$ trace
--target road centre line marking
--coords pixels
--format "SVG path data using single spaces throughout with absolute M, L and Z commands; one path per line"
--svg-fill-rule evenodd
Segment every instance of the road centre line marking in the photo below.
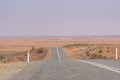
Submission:
M 120 73 L 120 69 L 118 68 L 113 67 L 105 65 L 98 63 L 88 61 L 82 60 L 74 60 L 77 61 L 82 62 L 96 66 L 102 68 L 115 72 Z
M 61 61 L 60 52 L 59 54 L 59 49 L 57 47 L 56 49 L 59 61 L 60 59 Z

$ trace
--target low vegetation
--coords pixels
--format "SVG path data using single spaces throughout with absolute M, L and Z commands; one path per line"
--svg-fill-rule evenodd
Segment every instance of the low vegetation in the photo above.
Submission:
M 101 55 L 97 54 L 91 54 L 90 59 L 106 59 L 106 56 Z
M 6 63 L 11 62 L 23 61 L 27 61 L 27 52 L 28 54 L 27 49 L 26 51 L 14 53 L 12 54 L 0 54 L 0 62 Z M 30 61 L 36 61 L 44 59 L 47 53 L 48 53 L 48 49 L 44 48 L 36 48 L 32 47 L 30 51 Z
M 80 59 L 115 59 L 115 49 L 116 47 L 119 48 L 120 46 L 120 45 L 105 44 L 71 44 L 73 45 L 69 45 L 63 46 L 63 47 L 67 54 L 70 58 L 74 58 L 77 59 L 75 58 Z M 119 49 L 117 50 L 119 50 L 118 52 L 120 55 L 120 50 Z M 120 59 L 120 56 L 119 57 Z

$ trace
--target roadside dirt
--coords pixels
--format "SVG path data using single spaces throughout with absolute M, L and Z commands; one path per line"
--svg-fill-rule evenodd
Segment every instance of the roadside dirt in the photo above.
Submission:
M 15 63 L 6 63 L 8 64 L 4 63 L 0 63 L 0 80 L 7 80 L 11 78 L 18 73 L 23 70 L 24 70 L 24 69 L 28 64 L 24 62 L 18 62 L 20 63 L 13 62 Z
M 27 65 L 25 62 L 26 62 L 27 52 L 28 49 L 31 49 L 30 61 L 34 61 L 49 60 L 51 57 L 51 52 L 50 48 L 53 47 L 59 47 L 64 46 L 63 48 L 68 57 L 74 59 L 82 59 L 99 58 L 108 58 L 115 59 L 115 47 L 119 47 L 119 60 L 120 58 L 120 38 L 118 37 L 79 37 L 81 38 L 75 37 L 62 37 L 58 38 L 59 37 L 55 38 L 0 38 L 0 80 L 6 80 L 13 76 L 17 73 L 23 70 Z M 99 44 L 101 46 L 99 46 L 95 44 Z M 87 44 L 88 45 L 85 45 L 83 44 Z M 115 46 L 116 45 L 118 46 Z
M 116 55 L 115 49 L 117 46 L 118 50 L 118 57 L 120 60 L 120 45 L 116 45 L 112 44 L 114 45 L 110 44 L 111 45 L 105 44 L 75 44 L 73 45 L 68 45 L 63 47 L 63 48 L 65 52 L 68 56 L 69 58 L 74 59 L 115 59 L 115 53 Z
M 26 52 L 22 52 L 14 54 L 8 54 L 2 55 L 1 53 L 0 58 L 0 80 L 7 80 L 11 78 L 16 75 L 16 74 L 20 72 L 25 69 L 28 64 L 27 61 L 27 57 L 26 53 L 28 52 L 24 51 Z M 51 57 L 51 52 L 50 48 L 38 48 L 36 49 L 30 50 L 30 63 L 37 61 L 45 60 L 49 60 Z
M 35 48 L 46 47 L 44 48 L 49 47 L 55 47 L 62 46 L 70 44 L 120 44 L 120 37 L 53 37 L 51 38 L 0 38 L 0 54 L 5 53 L 3 54 L 7 53 L 5 54 L 10 54 L 18 52 L 21 52 L 32 48 L 33 47 Z
M 27 55 L 28 51 L 26 50 L 27 51 L 12 53 L 14 54 L 0 54 L 0 62 L 2 63 L 15 62 L 22 62 L 20 61 L 25 62 L 27 61 Z M 29 52 L 30 54 L 30 61 L 40 61 L 45 59 L 46 58 L 47 60 L 47 56 L 49 59 L 50 55 L 50 48 L 32 48 L 32 50 L 31 48 Z
M 45 60 L 47 61 L 51 59 L 51 55 L 52 51 L 51 53 L 51 48 L 48 48 L 48 51 L 44 59 Z

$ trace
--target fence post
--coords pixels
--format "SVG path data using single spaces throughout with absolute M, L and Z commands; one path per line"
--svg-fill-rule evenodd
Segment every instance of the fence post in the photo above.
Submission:
M 28 50 L 27 57 L 27 63 L 31 62 L 30 61 L 30 50 Z
M 116 60 L 118 60 L 118 48 L 116 48 Z

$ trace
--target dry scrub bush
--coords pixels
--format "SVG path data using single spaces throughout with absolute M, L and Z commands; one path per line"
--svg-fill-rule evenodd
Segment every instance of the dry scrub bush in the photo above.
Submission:
M 106 56 L 104 56 L 97 54 L 91 54 L 90 59 L 106 59 Z
M 0 61 L 4 63 L 10 62 L 23 61 L 27 61 L 27 53 L 29 52 L 25 51 L 24 52 L 20 52 L 12 54 L 8 54 L 4 55 L 5 54 L 0 54 Z M 48 51 L 47 49 L 41 48 L 37 48 L 39 49 L 32 48 L 30 51 L 30 61 L 34 61 L 39 60 L 45 59 L 44 58 L 46 55 Z

